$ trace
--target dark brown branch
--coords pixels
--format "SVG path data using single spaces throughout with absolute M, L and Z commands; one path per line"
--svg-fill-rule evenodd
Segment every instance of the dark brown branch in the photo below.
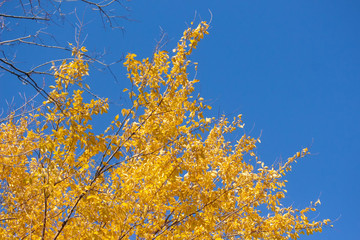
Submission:
M 2 218 L 4 219 L 0 219 L 0 221 L 5 221 L 12 220 L 16 220 L 16 218 Z
M 60 228 L 57 232 L 54 238 L 52 239 L 55 240 L 59 237 L 59 236 L 66 225 L 70 219 L 76 208 L 80 201 L 85 195 L 85 193 L 82 193 L 78 198 L 77 200 L 71 209 L 69 213 L 66 217 L 66 218 L 62 223 L 61 227 Z
M 23 16 L 9 15 L 1 13 L 0 12 L 0 17 L 14 18 L 18 19 L 31 20 L 40 20 L 47 21 L 51 20 L 49 18 L 45 18 L 33 16 Z
M 44 240 L 45 238 L 46 229 L 47 215 L 48 201 L 48 197 L 46 193 L 46 190 L 44 189 L 44 216 L 43 222 L 42 235 L 41 239 Z
M 34 79 L 32 79 L 30 75 L 32 73 L 25 72 L 21 70 L 16 67 L 11 63 L 0 58 L 0 61 L 4 63 L 16 71 L 13 71 L 4 67 L 0 65 L 0 68 L 18 77 L 18 79 L 24 83 L 30 84 L 38 93 L 46 99 L 50 99 L 61 111 L 63 111 L 62 108 L 57 101 L 50 96 L 44 89 L 38 86 Z M 23 76 L 25 75 L 26 77 Z

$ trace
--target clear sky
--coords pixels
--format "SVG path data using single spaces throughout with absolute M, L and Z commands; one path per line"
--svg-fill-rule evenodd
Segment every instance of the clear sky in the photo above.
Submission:
M 287 199 L 284 203 L 301 209 L 320 198 L 322 205 L 318 208 L 316 220 L 327 218 L 335 220 L 333 228 L 324 228 L 324 232 L 303 239 L 360 239 L 360 208 L 358 202 L 360 198 L 360 161 L 359 157 L 360 141 L 360 2 L 353 0 L 305 0 L 301 1 L 235 0 L 228 1 L 202 0 L 194 1 L 134 0 L 125 4 L 132 10 L 124 13 L 134 21 L 123 21 L 124 32 L 108 29 L 104 30 L 95 15 L 88 9 L 79 9 L 76 2 L 69 3 L 68 8 L 78 7 L 77 11 L 86 24 L 82 37 L 85 46 L 92 52 L 107 50 L 103 60 L 109 62 L 119 59 L 128 52 L 136 53 L 139 57 L 150 57 L 162 30 L 167 33 L 168 44 L 163 49 L 171 50 L 191 21 L 212 20 L 209 32 L 192 56 L 192 60 L 199 62 L 197 89 L 214 109 L 208 115 L 218 116 L 224 114 L 231 116 L 242 113 L 246 124 L 245 131 L 254 137 L 261 135 L 262 142 L 256 150 L 260 159 L 270 165 L 280 159 L 285 159 L 305 147 L 309 147 L 312 155 L 298 162 L 286 177 L 289 182 Z M 92 68 L 89 82 L 95 93 L 112 100 L 110 116 L 102 119 L 99 123 L 111 118 L 126 103 L 121 89 L 129 85 L 122 63 L 112 66 L 116 81 L 108 72 L 100 73 Z M 11 102 L 11 97 L 24 92 L 29 96 L 34 94 L 34 90 L 2 75 L 0 79 L 0 107 L 6 112 L 6 100 Z M 36 54 L 43 60 L 64 57 L 65 53 L 34 50 L 13 47 L 22 54 L 25 65 Z M 58 42 L 65 46 L 67 42 L 74 42 L 74 27 L 66 22 L 55 29 L 46 29 L 59 37 Z M 31 26 L 26 30 L 31 32 Z

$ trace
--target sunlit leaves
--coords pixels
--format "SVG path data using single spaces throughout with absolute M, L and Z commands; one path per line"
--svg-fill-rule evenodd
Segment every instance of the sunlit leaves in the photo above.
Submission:
M 124 90 L 133 106 L 121 110 L 101 133 L 95 133 L 92 124 L 93 117 L 108 112 L 107 99 L 91 99 L 86 93 L 84 79 L 88 74 L 88 65 L 83 59 L 84 47 L 72 49 L 74 60 L 53 68 L 55 72 L 55 83 L 49 96 L 37 113 L 16 120 L 12 119 L 0 125 L 0 179 L 2 186 L 1 196 L 0 237 L 5 238 L 118 239 L 128 239 L 132 236 L 147 239 L 296 239 L 301 234 L 310 234 L 321 231 L 324 224 L 328 224 L 329 220 L 311 222 L 308 218 L 309 212 L 314 211 L 320 200 L 307 208 L 298 210 L 281 204 L 281 200 L 286 197 L 284 176 L 294 162 L 308 154 L 308 149 L 303 149 L 280 165 L 268 167 L 258 159 L 254 151 L 259 140 L 243 134 L 236 142 L 229 142 L 226 136 L 244 127 L 241 114 L 231 121 L 224 116 L 219 119 L 204 117 L 211 109 L 199 95 L 195 96 L 194 89 L 197 79 L 191 79 L 189 72 L 190 64 L 189 56 L 207 32 L 209 26 L 204 21 L 193 29 L 187 29 L 171 55 L 164 51 L 156 52 L 151 59 L 137 60 L 135 54 L 128 54 L 124 64 L 133 87 Z M 104 126 L 97 126 L 97 131 Z

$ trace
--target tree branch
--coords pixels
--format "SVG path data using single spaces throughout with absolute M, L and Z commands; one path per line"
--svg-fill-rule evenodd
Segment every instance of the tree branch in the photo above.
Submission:
M 27 35 L 29 36 L 20 37 L 15 39 L 3 41 L 0 42 L 0 45 L 4 45 L 18 41 L 23 42 L 20 40 L 26 39 L 31 37 L 31 35 Z
M 9 15 L 1 13 L 0 12 L 0 17 L 14 18 L 18 19 L 31 20 L 40 20 L 47 21 L 51 20 L 49 18 L 45 18 L 33 16 L 23 16 Z

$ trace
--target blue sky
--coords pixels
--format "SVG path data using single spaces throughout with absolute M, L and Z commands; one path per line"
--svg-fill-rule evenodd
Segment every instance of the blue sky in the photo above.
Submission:
M 360 235 L 360 208 L 357 202 L 360 197 L 359 171 L 360 101 L 360 2 L 347 0 L 341 1 L 326 0 L 310 1 L 266 1 L 234 0 L 228 1 L 202 0 L 196 1 L 134 0 L 127 3 L 132 11 L 123 11 L 134 21 L 122 21 L 126 32 L 104 29 L 90 9 L 77 9 L 78 16 L 84 16 L 85 26 L 82 37 L 85 46 L 92 52 L 107 50 L 103 60 L 109 62 L 119 59 L 128 52 L 136 53 L 139 57 L 150 57 L 162 30 L 167 33 L 168 44 L 163 49 L 171 50 L 191 21 L 210 20 L 212 15 L 210 34 L 200 43 L 191 60 L 199 62 L 197 89 L 214 109 L 208 114 L 216 117 L 220 114 L 231 116 L 242 113 L 246 124 L 246 132 L 255 137 L 261 136 L 262 143 L 258 145 L 257 153 L 261 160 L 271 165 L 280 159 L 285 159 L 304 147 L 309 147 L 312 155 L 298 162 L 288 176 L 288 193 L 286 203 L 302 209 L 320 197 L 322 204 L 318 209 L 317 221 L 327 217 L 335 221 L 332 228 L 325 228 L 324 232 L 304 239 L 357 239 Z M 121 63 L 112 67 L 116 80 L 108 72 L 100 73 L 92 68 L 89 83 L 94 91 L 103 97 L 109 97 L 112 102 L 110 115 L 117 113 L 126 103 L 121 89 L 129 85 Z M 0 79 L 0 107 L 6 111 L 6 100 L 11 102 L 11 96 L 15 96 L 15 102 L 20 101 L 19 92 L 34 95 L 34 90 L 2 75 Z M 36 64 L 30 60 L 36 53 L 40 61 L 67 56 L 65 53 L 13 47 L 13 51 L 21 53 L 25 64 Z M 46 30 L 57 34 L 59 43 L 65 46 L 69 42 L 74 42 L 74 27 L 66 23 Z M 79 6 L 73 2 L 66 6 L 70 9 Z M 30 25 L 26 31 L 32 32 Z

